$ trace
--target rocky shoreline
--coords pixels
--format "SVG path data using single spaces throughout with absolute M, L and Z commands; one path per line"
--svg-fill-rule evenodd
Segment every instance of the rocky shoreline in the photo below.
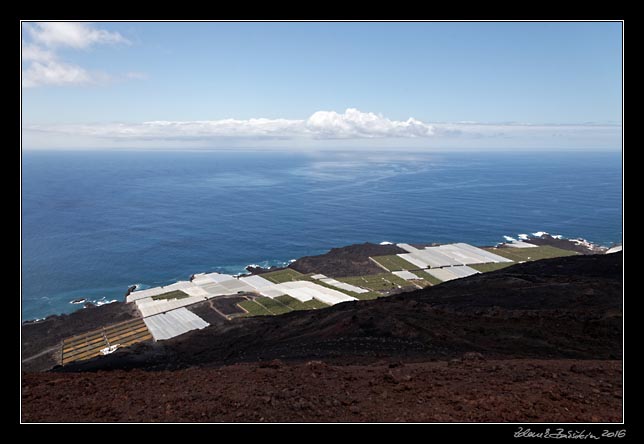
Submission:
M 114 302 L 97 306 L 85 300 L 83 308 L 69 314 L 47 316 L 48 318 L 22 322 L 22 345 L 23 369 L 29 371 L 46 369 L 55 366 L 58 361 L 57 352 L 43 353 L 55 347 L 63 338 L 77 335 L 102 326 L 139 317 L 134 307 L 123 302 Z M 396 254 L 405 252 L 395 244 L 385 243 L 379 244 L 366 243 L 334 248 L 322 255 L 303 257 L 291 262 L 287 267 L 277 267 L 267 268 L 255 267 L 249 270 L 250 274 L 259 274 L 289 268 L 302 273 L 316 272 L 335 277 L 381 273 L 383 270 L 371 261 L 370 257 Z M 540 236 L 532 236 L 524 241 L 539 245 L 547 245 L 585 255 L 603 253 L 608 249 L 585 241 L 564 239 L 539 232 Z M 130 286 L 125 296 L 136 288 Z M 217 320 L 210 317 L 211 321 L 222 321 L 226 319 Z

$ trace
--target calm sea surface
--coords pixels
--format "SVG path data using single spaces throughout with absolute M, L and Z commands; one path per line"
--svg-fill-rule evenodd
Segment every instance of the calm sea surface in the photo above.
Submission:
M 622 208 L 621 153 L 476 153 L 417 154 L 413 153 L 317 153 L 309 154 L 248 152 L 31 152 L 22 153 L 22 298 L 23 320 L 79 309 L 68 301 L 81 297 L 96 301 L 120 300 L 129 285 L 157 286 L 186 278 L 196 272 L 213 271 L 240 273 L 247 264 L 276 265 L 297 257 L 323 253 L 331 247 L 361 242 L 442 242 L 461 241 L 485 246 L 503 241 L 503 236 L 544 231 L 569 237 L 582 237 L 605 246 L 622 240 Z

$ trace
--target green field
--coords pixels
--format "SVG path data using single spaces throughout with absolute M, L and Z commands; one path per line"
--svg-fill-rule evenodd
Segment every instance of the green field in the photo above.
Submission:
M 292 281 L 303 280 L 310 280 L 307 275 L 302 274 L 290 268 L 285 269 L 266 273 L 259 275 L 262 277 L 274 283 L 280 283 Z
M 304 310 L 324 308 L 329 306 L 319 301 L 314 299 L 306 302 L 302 302 L 292 297 L 287 295 L 283 295 L 275 298 L 275 300 L 292 309 L 293 310 Z
M 420 268 L 403 259 L 396 255 L 387 255 L 385 256 L 378 256 L 370 258 L 386 268 L 391 271 L 414 270 Z
M 189 295 L 180 290 L 176 290 L 170 292 L 158 295 L 152 296 L 153 301 L 154 300 L 164 300 L 177 299 L 181 299 L 189 297 Z
M 351 293 L 350 295 L 360 300 L 369 300 L 376 299 L 383 296 L 382 294 L 376 291 L 368 291 L 370 292 L 357 294 L 358 293 Z M 350 293 L 350 292 L 346 292 L 346 293 Z
M 439 279 L 422 270 L 416 270 L 412 272 L 415 274 L 432 285 L 436 285 L 441 283 L 442 281 Z
M 489 263 L 487 264 L 481 264 L 469 265 L 471 268 L 481 272 L 487 272 L 494 271 L 505 268 L 509 266 L 515 265 L 515 263 Z
M 529 261 L 551 258 L 577 255 L 578 253 L 571 251 L 565 250 L 546 245 L 544 246 L 540 246 L 533 248 L 515 248 L 511 247 L 501 248 L 486 248 L 486 250 L 498 255 L 512 260 L 516 262 Z
M 283 295 L 275 298 L 274 300 L 279 302 L 292 310 L 306 310 L 310 308 L 302 302 L 292 297 L 287 295 Z
M 302 302 L 288 295 L 284 295 L 273 299 L 265 297 L 260 297 L 254 300 L 249 300 L 237 304 L 248 312 L 244 316 L 278 315 L 296 310 L 306 310 L 326 308 L 328 305 L 316 300 Z
M 395 282 L 403 286 L 408 285 L 406 281 L 392 274 L 388 273 L 363 277 L 359 276 L 346 278 L 337 278 L 337 280 L 342 281 L 366 288 L 373 291 L 361 294 L 337 288 L 331 285 L 315 279 L 311 279 L 311 274 L 303 274 L 291 269 L 288 268 L 263 274 L 260 276 L 274 283 L 279 283 L 302 280 L 311 282 L 346 294 L 361 300 L 367 300 L 376 298 L 382 296 L 377 290 L 383 290 L 395 288 L 391 283 L 375 277 L 380 276 L 386 276 L 391 282 Z M 329 306 L 321 302 L 314 300 L 301 303 L 310 308 L 323 308 Z M 362 279 L 367 277 L 367 281 L 373 280 L 372 287 L 359 284 L 366 282 L 362 280 L 358 284 L 356 280 L 350 282 L 345 279 Z
M 315 299 L 313 299 L 303 303 L 304 305 L 310 309 L 320 309 L 329 307 L 329 305 Z
M 373 275 L 340 277 L 336 280 L 370 290 L 361 294 L 344 290 L 311 278 L 312 273 L 303 274 L 289 268 L 280 270 L 261 274 L 262 277 L 276 284 L 300 280 L 313 282 L 319 285 L 336 290 L 361 300 L 375 299 L 383 296 L 381 292 L 402 287 L 409 287 L 415 285 L 391 273 L 381 273 Z M 579 253 L 548 246 L 540 246 L 533 248 L 485 248 L 485 250 L 514 261 L 513 263 L 497 263 L 470 265 L 470 267 L 480 272 L 489 272 L 505 268 L 519 262 L 575 255 Z M 296 310 L 322 309 L 329 306 L 315 299 L 306 302 L 302 302 L 288 295 L 284 295 L 273 299 L 265 297 L 260 297 L 237 304 L 248 312 L 243 316 L 278 315 Z M 416 266 L 396 255 L 371 257 L 377 263 L 392 271 L 410 270 L 420 278 L 415 284 L 424 286 L 440 284 L 442 281 Z M 152 299 L 180 299 L 190 296 L 181 291 L 175 291 L 155 296 Z
M 399 287 L 411 286 L 407 281 L 391 273 L 381 273 L 374 275 L 358 276 L 337 278 L 337 280 L 374 291 L 389 290 Z M 361 299 L 366 298 L 366 294 L 355 295 Z
M 264 307 L 273 314 L 278 315 L 293 311 L 293 309 L 289 307 L 277 300 L 266 297 L 260 297 L 255 299 L 256 303 Z
M 248 312 L 245 316 L 255 316 L 268 315 L 272 315 L 272 313 L 262 306 L 259 305 L 255 302 L 251 300 L 247 300 L 238 304 L 236 304 Z
M 311 278 L 311 274 L 303 274 L 288 268 L 282 270 L 261 274 L 262 277 L 274 283 L 280 283 L 300 280 L 313 282 L 317 284 L 343 293 L 361 300 L 370 300 L 383 296 L 379 291 L 393 289 L 402 286 L 410 286 L 411 284 L 403 279 L 390 273 L 382 273 L 377 275 L 359 276 L 336 279 L 338 280 L 371 290 L 366 293 L 356 293 L 337 288 L 329 284 Z M 302 302 L 288 295 L 284 295 L 274 298 L 260 297 L 252 301 L 245 301 L 238 305 L 249 312 L 244 316 L 267 315 L 277 315 L 297 310 L 319 309 L 328 307 L 328 305 L 315 299 L 306 302 Z

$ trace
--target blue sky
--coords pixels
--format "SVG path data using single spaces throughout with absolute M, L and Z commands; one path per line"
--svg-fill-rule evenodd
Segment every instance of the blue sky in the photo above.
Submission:
M 300 149 L 336 147 L 442 149 L 621 149 L 622 65 L 622 23 L 86 23 L 23 23 L 23 148 L 279 147 Z

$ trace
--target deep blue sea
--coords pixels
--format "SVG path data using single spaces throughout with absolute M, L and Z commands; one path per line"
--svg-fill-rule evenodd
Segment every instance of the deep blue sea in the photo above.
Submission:
M 490 245 L 503 241 L 503 236 L 544 231 L 569 237 L 582 237 L 605 246 L 622 240 L 622 174 L 621 153 L 385 153 L 175 152 L 167 151 L 141 152 L 50 152 L 24 151 L 22 158 L 22 311 L 24 320 L 79 309 L 68 301 L 81 297 L 96 301 L 120 300 L 129 285 L 156 286 L 188 278 L 192 273 L 210 271 L 240 273 L 247 264 L 276 265 L 301 256 L 320 254 L 332 247 L 361 242 L 441 242 L 462 241 L 478 245 Z

